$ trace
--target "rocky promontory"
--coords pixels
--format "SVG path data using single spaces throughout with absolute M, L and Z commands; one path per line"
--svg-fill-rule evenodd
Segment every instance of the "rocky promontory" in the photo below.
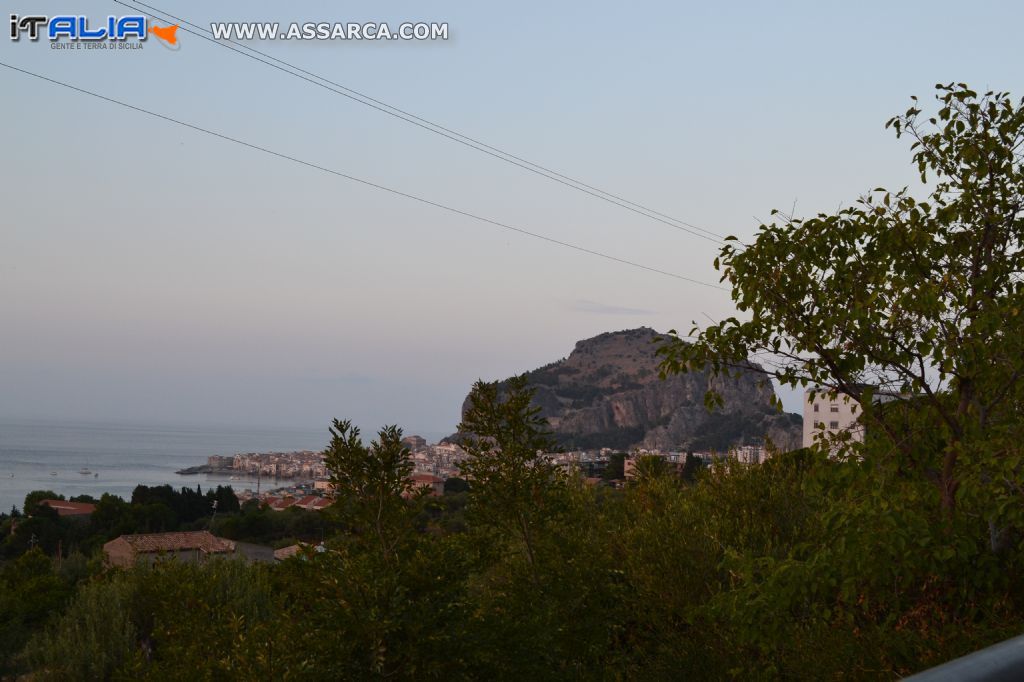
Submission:
M 656 332 L 648 327 L 603 334 L 578 342 L 568 357 L 527 373 L 530 384 L 537 389 L 534 399 L 562 446 L 575 449 L 615 448 L 624 449 L 637 447 L 676 451 L 725 451 L 734 446 L 764 443 L 766 438 L 785 451 L 800 446 L 801 416 L 779 412 L 770 402 L 774 389 L 753 363 L 737 377 L 713 377 L 705 370 L 659 379 Z M 709 413 L 703 398 L 711 387 L 723 397 L 723 406 Z

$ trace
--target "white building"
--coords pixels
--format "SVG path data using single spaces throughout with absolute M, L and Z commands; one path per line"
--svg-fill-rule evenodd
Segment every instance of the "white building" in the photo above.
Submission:
M 803 447 L 811 447 L 820 433 L 826 432 L 830 435 L 846 432 L 850 432 L 852 440 L 862 443 L 864 436 L 864 429 L 859 420 L 860 406 L 852 397 L 838 392 L 833 398 L 826 389 L 806 389 L 803 413 L 803 434 L 802 443 Z
M 747 464 L 757 464 L 765 462 L 768 457 L 768 453 L 766 449 L 763 445 L 745 445 L 735 447 L 729 454 L 738 461 Z

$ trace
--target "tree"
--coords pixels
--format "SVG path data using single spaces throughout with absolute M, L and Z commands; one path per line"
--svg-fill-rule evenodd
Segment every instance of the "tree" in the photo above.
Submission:
M 232 486 L 224 486 L 218 485 L 215 490 L 208 490 L 205 496 L 208 511 L 212 509 L 212 502 L 217 502 L 217 512 L 221 514 L 226 513 L 231 513 L 240 511 L 240 506 L 237 495 L 234 492 Z
M 1018 445 L 1024 435 L 1017 413 L 1022 403 L 1024 292 L 1024 166 L 1024 100 L 1014 103 L 1006 93 L 990 92 L 980 96 L 963 84 L 937 85 L 938 114 L 924 121 L 918 103 L 888 122 L 898 137 L 909 136 L 920 180 L 933 183 L 927 201 L 917 201 L 908 190 L 873 190 L 853 206 L 805 220 L 790 216 L 761 227 L 754 243 L 746 247 L 730 236 L 715 262 L 743 319 L 731 318 L 701 330 L 692 345 L 672 333 L 661 347 L 664 373 L 674 373 L 707 366 L 722 374 L 749 368 L 748 359 L 756 353 L 768 355 L 763 371 L 783 384 L 844 393 L 858 404 L 862 420 L 884 444 L 884 456 L 901 468 L 932 481 L 947 518 L 953 514 L 966 482 L 972 485 L 967 497 L 986 498 L 989 517 L 1015 514 L 1014 523 L 1021 523 L 1018 481 L 1024 460 Z M 883 393 L 912 398 L 923 415 L 916 427 L 941 434 L 942 450 L 924 458 L 913 442 L 922 434 L 899 431 L 877 406 L 876 398 Z
M 6 676 L 12 672 L 13 659 L 33 631 L 41 627 L 51 615 L 61 607 L 70 593 L 70 589 L 55 572 L 51 560 L 38 548 L 34 548 L 14 560 L 0 564 L 0 675 Z
M 474 385 L 469 397 L 469 406 L 458 429 L 465 435 L 462 446 L 469 457 L 459 466 L 463 476 L 471 482 L 469 510 L 479 523 L 491 526 L 520 539 L 530 568 L 535 571 L 536 559 L 535 536 L 539 528 L 553 520 L 557 506 L 557 492 L 564 484 L 564 474 L 546 455 L 557 450 L 557 446 L 545 419 L 540 416 L 540 409 L 532 404 L 534 389 L 530 388 L 525 374 L 508 380 L 503 391 L 499 391 L 498 384 L 479 381 Z
M 453 476 L 445 480 L 444 485 L 444 495 L 464 493 L 469 490 L 468 482 L 462 478 Z
M 411 479 L 413 468 L 409 449 L 402 441 L 402 430 L 395 426 L 385 426 L 378 433 L 378 438 L 367 447 L 362 442 L 359 429 L 349 421 L 334 420 L 331 431 L 332 439 L 325 453 L 325 463 L 330 473 L 330 480 L 338 497 L 345 502 L 342 506 L 348 523 L 359 535 L 374 537 L 383 558 L 390 561 L 397 557 L 398 544 L 409 531 L 411 512 L 405 498 L 413 494 Z
M 334 421 L 325 459 L 338 500 L 329 513 L 338 515 L 348 532 L 327 542 L 327 550 L 281 568 L 304 575 L 288 582 L 296 602 L 310 605 L 302 621 L 295 624 L 294 637 L 315 640 L 304 655 L 318 658 L 315 677 L 330 679 L 417 678 L 448 678 L 443 669 L 457 665 L 461 644 L 455 627 L 464 598 L 464 558 L 447 543 L 419 530 L 417 522 L 427 491 L 415 489 L 410 477 L 414 468 L 400 428 L 383 426 L 376 440 L 364 446 L 358 429 L 348 421 Z
M 473 679 L 588 678 L 615 675 L 602 665 L 617 625 L 628 616 L 618 610 L 618 597 L 625 585 L 608 545 L 613 535 L 595 521 L 601 492 L 566 473 L 550 456 L 558 450 L 547 423 L 533 402 L 534 390 L 523 375 L 501 385 L 479 381 L 473 387 L 459 428 L 468 457 L 459 467 L 470 482 L 466 512 L 467 531 L 455 540 L 468 550 L 474 570 L 467 582 L 470 601 L 468 635 L 473 638 L 473 664 L 464 676 Z M 614 501 L 606 498 L 605 505 L 612 509 Z
M 112 538 L 122 534 L 128 534 L 137 532 L 136 523 L 131 505 L 119 497 L 108 493 L 103 493 L 91 517 L 91 521 L 96 531 Z
M 692 483 L 696 481 L 697 473 L 703 468 L 704 464 L 702 459 L 694 455 L 693 451 L 686 454 L 684 465 L 681 474 L 682 478 L 687 482 Z
M 270 566 L 216 558 L 202 563 L 160 562 L 152 566 L 141 565 L 124 572 L 111 572 L 83 584 L 60 617 L 33 639 L 23 655 L 36 677 L 47 679 L 180 679 L 185 676 L 200 679 L 282 679 L 300 673 L 302 660 L 288 659 L 294 647 L 274 646 L 290 620 L 283 606 L 281 590 L 272 588 Z
M 610 454 L 607 466 L 602 475 L 603 479 L 608 481 L 617 480 L 621 481 L 625 476 L 624 470 L 626 453 L 620 452 Z
M 655 455 L 641 455 L 635 458 L 633 473 L 634 482 L 640 484 L 649 481 L 667 477 L 670 473 L 670 469 L 667 461 L 662 457 Z
M 30 516 L 38 512 L 38 505 L 42 500 L 49 499 L 63 500 L 65 496 L 57 494 L 50 490 L 35 490 L 26 494 L 23 509 L 25 515 Z

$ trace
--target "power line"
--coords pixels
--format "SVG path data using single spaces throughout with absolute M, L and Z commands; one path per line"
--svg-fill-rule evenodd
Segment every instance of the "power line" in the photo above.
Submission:
M 493 146 L 404 110 L 229 38 L 215 39 L 210 31 L 196 24 L 138 0 L 131 0 L 132 5 L 120 0 L 112 1 L 135 10 L 135 5 L 147 8 L 154 17 L 167 23 L 178 22 L 179 29 L 268 66 L 388 115 L 530 172 L 658 222 L 718 245 L 724 237 L 714 232 L 639 204 Z M 181 26 L 195 27 L 199 32 Z
M 0 66 L 98 99 L 227 141 L 385 192 L 437 208 L 484 223 L 618 263 L 718 290 L 727 291 L 724 287 L 645 265 L 550 237 L 453 207 L 335 170 L 252 143 L 220 133 L 103 95 L 5 63 L 0 61 Z

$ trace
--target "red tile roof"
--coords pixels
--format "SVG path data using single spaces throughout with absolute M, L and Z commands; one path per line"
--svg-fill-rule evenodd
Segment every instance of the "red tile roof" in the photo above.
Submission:
M 145 534 L 123 535 L 119 538 L 127 542 L 136 553 L 143 553 L 197 550 L 210 554 L 232 552 L 236 549 L 233 541 L 217 537 L 206 531 L 192 531 L 190 532 L 176 532 Z
M 281 561 L 294 556 L 301 550 L 301 544 L 296 544 L 275 550 L 273 554 L 275 559 Z
M 95 505 L 90 503 L 73 502 L 61 500 L 49 499 L 44 499 L 39 502 L 39 504 L 45 505 L 53 509 L 61 516 L 91 515 L 95 510 Z

